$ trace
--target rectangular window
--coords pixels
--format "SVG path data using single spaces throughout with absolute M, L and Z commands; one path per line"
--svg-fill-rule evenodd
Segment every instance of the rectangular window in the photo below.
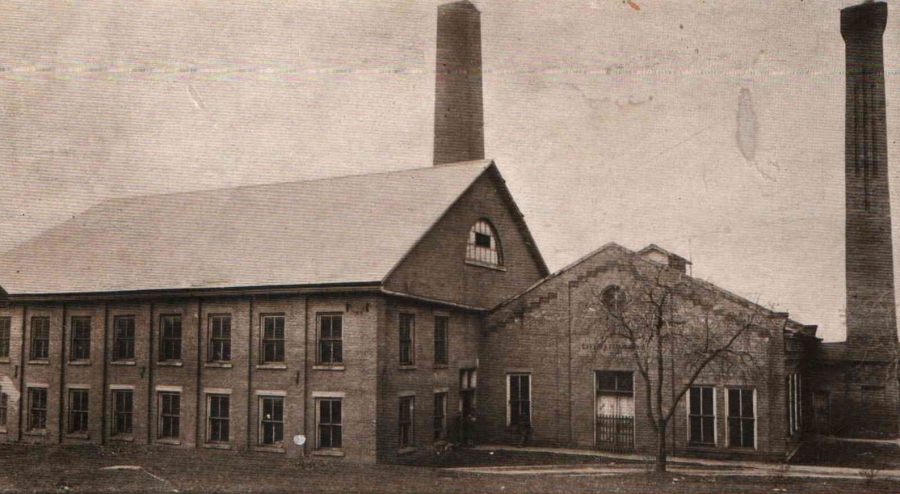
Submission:
M 399 401 L 399 418 L 398 422 L 399 442 L 399 448 L 405 448 L 414 447 L 414 428 L 415 406 L 415 398 L 411 396 L 406 397 L 401 397 Z
M 210 335 L 208 360 L 211 362 L 227 362 L 231 360 L 231 315 L 211 315 L 209 318 L 209 327 Z
M 690 443 L 695 444 L 716 445 L 715 428 L 715 397 L 714 388 L 710 387 L 698 387 L 691 387 L 689 393 L 689 425 Z
M 112 436 L 133 434 L 133 390 L 113 390 L 112 394 L 113 408 Z
M 414 344 L 415 322 L 415 316 L 412 314 L 399 314 L 399 363 L 402 365 L 410 365 L 414 364 Z
M 507 378 L 508 410 L 508 425 L 520 425 L 527 426 L 531 424 L 531 374 L 509 374 Z
M 10 350 L 11 326 L 11 319 L 8 317 L 0 317 L 0 358 L 9 358 Z
M 160 361 L 176 361 L 182 359 L 182 319 L 180 315 L 162 315 L 160 323 Z
M 755 448 L 755 424 L 754 401 L 754 390 L 750 389 L 728 389 L 728 412 L 729 446 L 734 447 Z
M 48 317 L 33 317 L 31 321 L 31 335 L 30 360 L 47 360 L 49 357 L 49 345 L 50 321 Z
M 434 394 L 434 442 L 447 440 L 447 393 L 443 392 Z
M 448 364 L 449 358 L 449 318 L 445 316 L 436 316 L 434 322 L 434 363 L 440 365 L 444 365 Z
M 230 439 L 230 395 L 221 395 L 211 394 L 207 396 L 207 442 L 227 443 Z
M 27 430 L 32 431 L 46 430 L 47 414 L 47 388 L 29 388 L 28 392 L 29 406 L 28 420 L 27 425 Z
M 71 317 L 71 347 L 70 360 L 74 361 L 90 359 L 91 333 L 91 317 Z
M 89 395 L 88 390 L 84 389 L 70 389 L 68 397 L 69 408 L 68 419 L 68 433 L 73 434 L 84 433 L 88 432 L 88 409 Z
M 318 406 L 317 423 L 318 433 L 317 435 L 318 439 L 317 449 L 340 449 L 342 446 L 342 401 L 339 399 L 318 399 Z
M 178 439 L 180 436 L 180 393 L 174 392 L 159 392 L 159 426 L 158 437 L 164 439 Z
M 634 418 L 634 396 L 633 373 L 629 371 L 597 371 L 596 375 L 597 389 L 597 417 L 619 417 Z
M 263 320 L 262 353 L 263 363 L 284 362 L 285 358 L 284 335 L 285 320 L 283 315 L 264 315 Z
M 270 446 L 281 445 L 283 440 L 284 426 L 284 397 L 264 396 L 260 398 L 260 425 L 259 440 L 260 444 Z
M 318 317 L 318 363 L 323 364 L 337 364 L 342 363 L 342 314 L 319 314 Z
M 115 316 L 113 324 L 113 336 L 114 340 L 113 345 L 113 361 L 123 361 L 134 360 L 135 356 L 135 320 L 134 316 Z
M 0 392 L 0 428 L 5 429 L 7 426 L 8 404 L 8 396 L 6 393 Z

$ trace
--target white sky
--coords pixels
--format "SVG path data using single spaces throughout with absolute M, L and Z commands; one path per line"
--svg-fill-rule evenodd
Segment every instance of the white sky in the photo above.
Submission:
M 814 325 L 827 340 L 843 339 L 844 277 L 843 205 L 844 47 L 839 31 L 839 7 L 857 3 L 792 0 L 632 1 L 640 10 L 620 0 L 549 1 L 481 0 L 485 73 L 486 151 L 496 161 L 553 271 L 611 240 L 636 249 L 652 242 L 694 260 L 694 274 Z M 371 0 L 236 1 L 3 1 L 0 5 L 0 200 L 0 251 L 111 197 L 292 180 L 427 166 L 431 164 L 436 2 Z M 892 104 L 900 92 L 900 13 L 892 12 L 885 35 L 889 136 L 900 123 L 900 105 Z M 900 212 L 900 144 L 889 139 L 894 210 Z

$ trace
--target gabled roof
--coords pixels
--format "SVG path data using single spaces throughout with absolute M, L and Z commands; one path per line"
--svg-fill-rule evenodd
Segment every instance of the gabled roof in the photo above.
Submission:
M 450 207 L 486 170 L 497 168 L 490 159 L 472 162 L 393 172 L 193 192 L 125 198 L 104 202 L 0 256 L 0 286 L 11 295 L 67 294 L 210 288 L 379 283 Z
M 673 257 L 678 259 L 686 264 L 692 264 L 692 262 L 678 255 L 664 249 L 655 244 L 651 244 L 637 252 L 638 254 L 643 255 L 653 252 L 657 252 L 669 258 L 673 258 Z

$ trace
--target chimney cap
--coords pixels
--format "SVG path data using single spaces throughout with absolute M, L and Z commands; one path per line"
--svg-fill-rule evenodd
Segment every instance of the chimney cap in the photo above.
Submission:
M 866 2 L 861 4 L 842 9 L 840 17 L 841 23 L 841 33 L 843 38 L 865 36 L 871 36 L 872 31 L 876 31 L 879 35 L 883 33 L 886 26 L 888 6 L 886 2 Z

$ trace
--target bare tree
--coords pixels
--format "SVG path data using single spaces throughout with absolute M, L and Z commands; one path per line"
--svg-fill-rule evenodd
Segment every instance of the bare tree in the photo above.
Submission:
M 595 351 L 600 355 L 614 356 L 620 360 L 624 358 L 632 362 L 643 386 L 636 386 L 635 400 L 642 399 L 647 418 L 657 436 L 656 472 L 666 472 L 667 460 L 666 432 L 679 403 L 701 375 L 713 374 L 719 377 L 738 374 L 751 379 L 760 372 L 765 353 L 764 338 L 758 338 L 764 309 L 669 268 L 644 261 L 637 260 L 622 266 L 629 282 L 592 291 L 590 304 L 598 309 L 586 311 L 596 315 L 593 320 L 599 339 Z M 679 379 L 674 381 L 673 369 L 678 369 Z

